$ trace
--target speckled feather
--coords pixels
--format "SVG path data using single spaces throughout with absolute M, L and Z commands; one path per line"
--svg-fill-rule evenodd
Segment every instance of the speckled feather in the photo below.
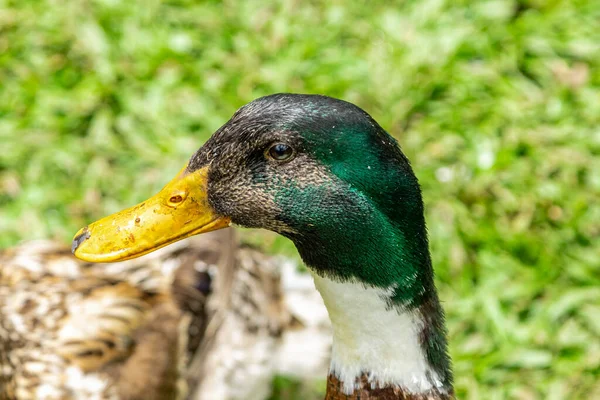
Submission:
M 414 394 L 397 387 L 386 387 L 380 388 L 376 387 L 372 387 L 368 381 L 368 377 L 364 375 L 357 379 L 358 388 L 351 394 L 344 394 L 342 389 L 343 383 L 333 375 L 328 375 L 327 388 L 325 400 L 450 400 L 454 398 L 453 394 L 448 394 L 442 393 L 435 389 L 425 393 Z
M 68 248 L 46 241 L 27 243 L 0 253 L 0 399 L 139 399 L 214 398 L 207 381 L 224 388 L 239 385 L 229 376 L 215 372 L 231 366 L 227 358 L 233 356 L 229 351 L 230 341 L 215 341 L 215 335 L 229 336 L 227 329 L 234 325 L 239 331 L 238 337 L 263 347 L 275 346 L 288 317 L 282 305 L 278 277 L 271 259 L 250 248 L 237 249 L 231 235 L 227 231 L 183 242 L 136 260 L 111 264 L 88 264 L 73 259 Z M 273 372 L 270 366 L 265 367 L 262 360 L 238 357 L 238 379 L 246 374 L 255 379 L 264 375 L 269 381 Z M 187 373 L 190 363 L 203 374 Z M 231 286 L 232 279 L 245 283 L 243 288 Z M 218 329 L 206 329 L 218 319 L 221 323 Z M 199 357 L 217 352 L 222 358 Z

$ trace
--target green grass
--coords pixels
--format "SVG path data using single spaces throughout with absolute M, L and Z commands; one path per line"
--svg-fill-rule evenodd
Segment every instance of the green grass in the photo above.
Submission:
M 422 183 L 438 284 L 447 312 L 457 391 L 461 399 L 600 399 L 600 87 L 600 2 L 591 0 L 469 1 L 454 0 L 323 2 L 281 1 L 266 7 L 262 1 L 77 1 L 0 1 L 0 248 L 26 239 L 52 237 L 68 242 L 77 229 L 90 221 L 147 198 L 171 178 L 200 144 L 240 106 L 259 96 L 280 91 L 320 93 L 346 99 L 363 107 L 400 141 Z M 304 398 L 315 391 L 282 378 L 275 383 L 280 399 Z M 277 240 L 274 245 L 292 254 L 289 244 Z

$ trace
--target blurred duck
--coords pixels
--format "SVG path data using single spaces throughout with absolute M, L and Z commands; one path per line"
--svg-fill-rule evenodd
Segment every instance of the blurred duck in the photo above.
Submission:
M 203 399 L 263 399 L 268 396 L 276 365 L 273 357 L 289 317 L 282 295 L 278 270 L 274 260 L 247 246 L 238 247 L 231 229 L 179 243 L 138 259 L 121 263 L 95 264 L 76 260 L 69 249 L 49 241 L 30 242 L 0 253 L 0 399 Z

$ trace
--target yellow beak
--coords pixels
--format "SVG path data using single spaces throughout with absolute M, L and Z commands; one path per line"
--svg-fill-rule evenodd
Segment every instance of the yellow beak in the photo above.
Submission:
M 176 177 L 162 189 L 159 193 L 142 203 L 102 219 L 80 230 L 73 239 L 72 250 L 76 257 L 85 261 L 96 262 L 107 262 L 120 261 L 138 257 L 186 237 L 227 227 L 231 223 L 229 218 L 215 214 L 207 199 L 207 166 L 189 174 L 184 167 Z

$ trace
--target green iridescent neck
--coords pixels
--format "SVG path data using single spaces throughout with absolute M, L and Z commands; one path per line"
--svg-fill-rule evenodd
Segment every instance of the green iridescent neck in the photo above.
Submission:
M 411 222 L 412 226 L 399 230 L 398 225 L 357 192 L 350 189 L 331 210 L 319 210 L 317 218 L 331 222 L 314 230 L 304 229 L 300 235 L 291 235 L 304 261 L 316 270 L 317 274 L 341 281 L 356 281 L 379 288 L 394 288 L 392 299 L 394 303 L 409 308 L 417 307 L 429 298 L 434 290 L 432 270 L 424 225 L 422 221 Z M 352 197 L 352 206 L 342 203 Z M 340 215 L 340 211 L 346 210 L 345 215 Z M 415 226 L 420 222 L 422 227 Z M 307 193 L 306 197 L 313 197 Z
M 332 276 L 340 280 L 352 279 L 380 288 L 395 287 L 393 302 L 408 307 L 419 306 L 435 292 L 420 187 L 407 159 L 402 153 L 396 141 L 372 120 L 364 118 L 357 121 L 343 121 L 327 129 L 327 134 L 323 135 L 322 128 L 308 123 L 294 128 L 302 133 L 305 150 L 313 155 L 315 164 L 329 177 L 319 182 L 281 182 L 275 196 L 276 203 L 281 207 L 280 219 L 293 229 L 293 233 L 284 233 L 294 241 L 307 264 L 313 266 L 319 274 Z
M 420 187 L 407 159 L 401 152 L 396 142 L 384 131 L 376 125 L 367 127 L 339 127 L 342 141 L 322 143 L 318 134 L 305 136 L 320 166 L 330 175 L 330 179 L 318 182 L 284 184 L 275 196 L 282 209 L 280 219 L 293 228 L 292 232 L 282 233 L 292 239 L 305 263 L 318 275 L 339 282 L 359 283 L 367 287 L 385 290 L 387 294 L 386 303 L 381 308 L 396 308 L 399 313 L 410 312 L 416 315 L 422 328 L 420 335 L 420 344 L 427 361 L 446 387 L 451 387 L 452 378 L 447 348 L 443 314 L 434 284 Z M 328 138 L 336 134 L 329 131 Z
M 433 273 L 431 265 L 424 224 L 413 221 L 409 231 L 406 226 L 400 231 L 397 226 L 405 224 L 388 220 L 384 214 L 366 202 L 361 213 L 349 212 L 342 221 L 335 218 L 337 212 L 328 215 L 324 210 L 322 215 L 331 220 L 332 224 L 313 232 L 308 232 L 292 237 L 305 263 L 318 275 L 334 281 L 381 289 L 386 297 L 379 310 L 370 310 L 374 314 L 395 309 L 399 316 L 407 314 L 414 315 L 417 321 L 415 327 L 421 330 L 418 334 L 420 347 L 431 370 L 435 371 L 444 387 L 451 389 L 452 381 L 450 362 L 447 352 L 446 332 L 444 324 L 444 318 L 433 281 Z M 326 288 L 319 288 L 324 298 L 328 295 L 322 291 Z M 356 196 L 351 191 L 346 196 Z M 348 307 L 356 307 L 356 304 L 348 304 Z M 361 329 L 358 325 L 352 329 Z

